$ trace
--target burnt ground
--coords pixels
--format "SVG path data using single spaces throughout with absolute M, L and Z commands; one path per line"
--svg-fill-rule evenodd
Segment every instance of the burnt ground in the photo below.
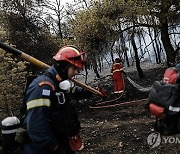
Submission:
M 149 112 L 144 107 L 146 101 L 136 101 L 133 103 L 128 103 L 129 102 L 136 100 L 146 99 L 148 96 L 148 92 L 143 92 L 139 91 L 129 83 L 129 81 L 125 78 L 126 89 L 125 87 L 126 94 L 124 98 L 122 98 L 118 101 L 109 103 L 110 104 L 116 104 L 120 102 L 127 102 L 124 105 L 106 108 L 93 109 L 88 107 L 95 105 L 97 100 L 100 100 L 100 98 L 90 99 L 76 103 L 76 107 L 79 113 L 80 118 L 81 122 L 81 135 L 84 141 L 85 147 L 83 151 L 78 153 L 83 154 L 102 154 L 137 153 L 155 153 L 153 154 L 162 153 L 179 153 L 180 151 L 179 146 L 180 142 L 180 135 L 171 136 L 167 137 L 163 140 L 159 146 L 152 148 L 147 144 L 147 139 L 150 134 L 155 133 L 153 128 L 153 124 L 155 120 L 155 117 L 149 114 Z M 143 79 L 139 79 L 135 71 L 127 74 L 132 79 L 137 83 L 143 87 L 148 87 L 152 85 L 155 80 L 161 80 L 164 72 L 164 68 L 154 68 L 156 69 L 145 70 L 144 73 L 145 77 Z M 108 80 L 99 81 L 105 88 L 112 98 L 113 85 L 111 79 L 106 79 Z
M 148 153 L 158 154 L 161 153 L 169 153 L 167 154 L 176 153 L 180 153 L 179 145 L 180 143 L 180 135 L 171 136 L 164 138 L 159 146 L 152 148 L 148 145 L 147 140 L 148 136 L 154 132 L 153 128 L 153 124 L 155 120 L 155 117 L 149 114 L 149 112 L 144 107 L 146 102 L 145 100 L 148 96 L 148 92 L 142 92 L 135 88 L 125 77 L 125 89 L 126 95 L 118 101 L 109 103 L 110 105 L 121 103 L 123 102 L 127 104 L 106 108 L 102 108 L 96 109 L 88 107 L 93 106 L 102 98 L 95 96 L 90 99 L 82 100 L 77 103 L 73 103 L 79 113 L 81 124 L 81 135 L 83 139 L 85 147 L 84 147 L 83 151 L 78 152 L 78 154 L 117 154 L 124 153 L 122 154 L 137 153 L 141 154 Z M 127 72 L 128 76 L 134 81 L 143 87 L 149 87 L 157 80 L 161 80 L 164 72 L 165 68 L 156 68 L 152 69 L 148 69 L 144 70 L 145 78 L 139 79 L 137 72 Z M 98 84 L 102 85 L 107 91 L 109 96 L 107 99 L 113 99 L 113 84 L 110 78 L 106 78 L 102 80 L 98 80 L 95 82 L 91 82 L 91 85 L 95 87 Z M 152 140 L 155 142 L 156 140 Z

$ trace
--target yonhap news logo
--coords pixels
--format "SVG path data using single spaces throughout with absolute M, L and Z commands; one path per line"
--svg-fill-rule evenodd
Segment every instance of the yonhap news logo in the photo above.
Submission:
M 162 141 L 160 134 L 161 133 L 154 133 L 150 134 L 147 138 L 147 142 L 150 148 L 154 148 L 160 145 Z
M 162 144 L 180 144 L 180 138 L 172 136 L 161 136 L 160 133 L 156 132 L 157 133 L 151 133 L 147 138 L 147 142 L 149 146 L 151 149 L 159 146 Z

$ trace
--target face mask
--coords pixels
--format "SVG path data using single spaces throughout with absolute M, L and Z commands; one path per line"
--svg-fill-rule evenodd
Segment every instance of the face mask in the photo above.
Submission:
M 60 89 L 65 91 L 69 91 L 71 86 L 71 85 L 70 81 L 66 80 L 65 80 L 59 83 L 59 85 Z

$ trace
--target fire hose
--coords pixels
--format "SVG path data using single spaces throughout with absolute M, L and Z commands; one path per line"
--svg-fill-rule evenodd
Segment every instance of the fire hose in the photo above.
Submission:
M 18 56 L 23 59 L 24 59 L 29 62 L 33 64 L 42 68 L 47 69 L 51 67 L 47 64 L 27 54 L 19 50 L 9 46 L 5 44 L 0 41 L 0 48 L 1 48 L 6 51 L 12 53 L 13 55 Z M 103 96 L 103 94 L 97 90 L 79 81 L 75 79 L 69 79 L 77 85 L 83 88 L 88 90 L 89 91 L 100 96 Z

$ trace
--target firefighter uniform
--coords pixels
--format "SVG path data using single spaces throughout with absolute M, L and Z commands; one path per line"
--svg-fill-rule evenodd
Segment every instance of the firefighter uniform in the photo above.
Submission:
M 124 90 L 124 82 L 122 70 L 123 71 L 122 69 L 124 67 L 119 63 L 114 63 L 111 70 L 112 77 L 114 84 L 114 93 L 122 93 Z
M 68 100 L 67 93 L 59 88 L 59 84 L 62 80 L 54 66 L 51 66 L 46 72 L 46 73 L 40 76 L 33 80 L 28 89 L 25 96 L 26 100 L 27 109 L 24 121 L 24 125 L 27 131 L 29 137 L 29 141 L 24 145 L 24 154 L 49 154 L 58 146 L 64 150 L 68 154 L 74 153 L 70 148 L 68 141 L 68 136 L 75 136 L 79 131 L 80 127 L 80 123 L 78 119 L 77 113 L 69 102 Z M 73 94 L 70 96 L 77 98 L 91 97 L 93 94 L 81 88 L 75 88 L 69 93 Z M 67 112 L 71 114 L 71 119 L 67 116 Z M 67 124 L 69 120 L 71 124 Z M 71 128 L 65 128 L 69 126 Z M 68 110 L 73 109 L 70 111 Z

